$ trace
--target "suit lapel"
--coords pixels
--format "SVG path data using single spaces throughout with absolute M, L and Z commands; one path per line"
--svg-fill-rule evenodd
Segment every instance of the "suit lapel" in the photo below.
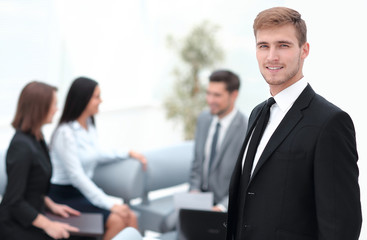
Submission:
M 200 141 L 198 141 L 198 148 L 196 149 L 200 149 L 200 155 L 202 159 L 202 161 L 204 161 L 205 155 L 205 147 L 207 138 L 209 133 L 209 129 L 212 121 L 213 119 L 213 117 L 209 112 L 207 116 L 206 115 L 204 120 L 203 118 L 202 130 L 200 134 L 201 134 Z
M 309 84 L 295 102 L 291 108 L 285 116 L 271 137 L 262 154 L 260 157 L 258 162 L 251 177 L 249 185 L 251 183 L 252 179 L 256 177 L 256 175 L 272 154 L 293 129 L 302 118 L 303 117 L 302 110 L 308 107 L 309 104 L 315 93 Z
M 229 191 L 230 191 L 230 195 L 233 195 L 237 191 L 241 176 L 242 172 L 242 165 L 244 152 L 248 143 L 249 140 L 252 132 L 260 115 L 261 111 L 264 106 L 266 102 L 262 103 L 264 104 L 260 104 L 260 106 L 252 112 L 252 116 L 250 116 L 248 124 L 248 128 L 246 134 L 246 136 L 239 154 L 231 179 L 231 183 Z
M 243 192 L 245 189 L 241 187 L 241 183 L 242 167 L 243 157 L 244 153 L 252 132 L 260 115 L 261 111 L 264 106 L 266 102 L 262 102 L 264 103 L 260 104 L 253 110 L 249 119 L 247 133 L 246 131 L 246 136 L 239 154 L 237 160 L 231 179 L 229 189 L 229 196 L 228 213 L 231 217 L 227 220 L 233 222 L 233 224 L 236 224 L 237 216 L 239 213 L 235 206 L 239 204 L 238 200 L 238 196 L 243 196 Z M 232 230 L 228 227 L 227 232 Z M 233 225 L 229 223 L 229 227 Z

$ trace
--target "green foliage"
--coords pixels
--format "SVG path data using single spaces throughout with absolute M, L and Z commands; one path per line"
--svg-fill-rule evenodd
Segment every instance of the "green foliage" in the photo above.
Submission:
M 205 87 L 200 80 L 199 76 L 203 70 L 207 70 L 213 67 L 224 58 L 223 50 L 218 44 L 215 38 L 218 27 L 209 23 L 207 20 L 201 24 L 194 27 L 188 35 L 180 41 L 175 40 L 172 36 L 168 36 L 168 43 L 178 54 L 178 55 L 184 64 L 174 70 L 173 74 L 176 80 L 175 81 L 172 94 L 165 99 L 164 104 L 167 111 L 167 118 L 183 123 L 184 127 L 184 133 L 185 139 L 194 139 L 196 122 L 198 114 L 203 110 L 206 105 L 205 96 Z

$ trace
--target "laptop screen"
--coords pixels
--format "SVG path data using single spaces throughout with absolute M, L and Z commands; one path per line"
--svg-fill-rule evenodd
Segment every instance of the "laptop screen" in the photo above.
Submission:
M 227 213 L 223 212 L 209 211 L 201 210 L 185 209 L 181 209 L 179 215 L 179 228 L 178 226 L 179 235 L 178 233 L 179 240 L 225 240 L 226 236 L 226 231 L 225 224 L 227 220 Z

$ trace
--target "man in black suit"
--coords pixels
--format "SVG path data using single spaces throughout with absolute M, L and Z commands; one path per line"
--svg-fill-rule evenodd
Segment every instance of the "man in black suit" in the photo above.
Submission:
M 358 156 L 357 152 L 354 125 L 349 115 L 314 92 L 302 73 L 303 63 L 309 52 L 309 45 L 306 38 L 306 24 L 297 11 L 278 6 L 259 13 L 254 22 L 254 30 L 256 41 L 256 54 L 260 70 L 269 87 L 275 103 L 271 104 L 272 100 L 265 101 L 253 109 L 249 121 L 249 128 L 232 177 L 229 192 L 229 202 L 227 232 L 227 240 L 358 240 L 362 219 L 358 178 L 359 172 L 357 164 Z M 266 106 L 270 106 L 270 119 L 266 120 Z M 261 119 L 265 119 L 265 130 L 258 131 L 261 127 Z M 258 144 L 254 139 L 260 139 Z

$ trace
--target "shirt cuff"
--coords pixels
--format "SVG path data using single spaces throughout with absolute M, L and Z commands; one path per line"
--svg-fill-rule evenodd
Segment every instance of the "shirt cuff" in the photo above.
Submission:
M 215 207 L 219 208 L 222 212 L 227 212 L 227 208 L 223 205 L 221 204 L 217 204 Z

